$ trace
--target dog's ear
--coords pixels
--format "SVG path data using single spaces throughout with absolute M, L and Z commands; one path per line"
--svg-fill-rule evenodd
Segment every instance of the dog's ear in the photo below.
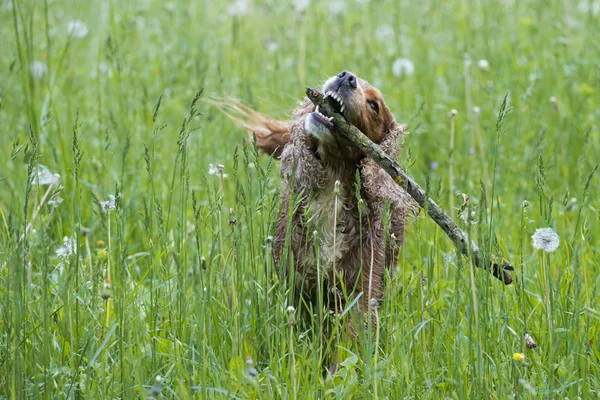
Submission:
M 383 135 L 383 139 L 379 145 L 385 153 L 394 159 L 398 157 L 399 152 L 404 141 L 404 135 L 408 133 L 406 129 L 406 125 L 399 124 L 393 119 L 387 130 L 387 132 Z

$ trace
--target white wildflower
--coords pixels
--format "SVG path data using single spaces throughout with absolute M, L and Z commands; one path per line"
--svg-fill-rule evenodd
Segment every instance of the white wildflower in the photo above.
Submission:
M 40 164 L 32 174 L 32 179 L 34 184 L 41 185 L 41 186 L 48 185 L 57 185 L 60 180 L 60 175 L 51 173 L 46 166 Z
M 268 40 L 264 42 L 264 44 L 266 48 L 269 52 L 273 53 L 278 50 L 278 46 L 277 42 L 270 40 Z
M 538 228 L 532 237 L 533 241 L 533 247 L 537 250 L 543 250 L 547 252 L 553 252 L 559 247 L 560 241 L 560 237 L 554 232 L 552 228 Z
M 478 61 L 478 66 L 481 71 L 486 72 L 489 70 L 489 64 L 488 60 L 484 59 L 482 59 Z
M 473 107 L 473 112 L 475 115 L 479 115 L 481 110 L 480 111 L 480 107 L 476 106 Z
M 100 204 L 102 208 L 105 212 L 109 212 L 116 209 L 116 199 L 114 195 L 109 195 L 107 201 L 101 201 Z
M 310 4 L 310 0 L 292 0 L 292 4 L 297 13 L 302 13 L 308 8 Z
M 383 25 L 378 27 L 375 31 L 375 38 L 380 41 L 385 42 L 389 42 L 394 40 L 395 32 L 393 27 L 389 25 Z
M 553 104 L 554 105 L 558 104 L 557 103 L 557 98 L 555 96 L 552 96 L 549 98 L 549 102 Z
M 87 26 L 83 21 L 79 20 L 73 20 L 68 23 L 67 30 L 68 35 L 77 38 L 83 38 L 88 34 L 88 30 Z
M 598 0 L 583 0 L 579 2 L 578 7 L 578 11 L 582 13 L 590 13 L 593 15 L 598 15 L 600 12 L 600 1 Z
M 290 313 L 290 314 L 295 312 L 295 308 L 292 306 L 288 306 L 287 308 L 287 312 Z
M 40 61 L 33 61 L 30 67 L 30 69 L 32 76 L 36 79 L 42 79 L 45 74 L 46 74 L 48 69 L 46 64 Z
M 344 10 L 346 5 L 344 0 L 331 0 L 329 4 L 329 12 L 333 14 L 341 14 Z
M 224 166 L 221 164 L 214 165 L 212 164 L 213 163 L 209 164 L 209 172 L 208 170 L 209 175 L 218 175 L 224 178 L 228 176 L 229 175 L 224 172 Z
M 66 258 L 72 254 L 76 254 L 77 252 L 76 241 L 74 238 L 70 238 L 66 236 L 63 239 L 63 245 L 59 247 L 56 251 L 56 257 L 65 258 Z
M 404 75 L 408 77 L 412 76 L 414 73 L 414 65 L 412 61 L 406 58 L 399 58 L 395 60 L 392 66 L 392 72 L 396 77 L 400 77 Z
M 450 114 L 451 117 L 453 117 L 457 115 L 457 110 L 455 109 L 451 109 Z
M 247 14 L 248 13 L 249 5 L 249 0 L 237 0 L 228 6 L 227 10 L 228 14 L 232 15 L 233 16 L 243 16 Z

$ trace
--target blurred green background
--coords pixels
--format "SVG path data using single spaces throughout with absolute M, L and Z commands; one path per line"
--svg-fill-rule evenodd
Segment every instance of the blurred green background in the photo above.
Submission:
M 8 398 L 139 398 L 159 393 L 169 398 L 389 397 L 423 398 L 598 397 L 599 355 L 600 199 L 598 174 L 591 175 L 600 158 L 600 1 L 398 1 L 376 0 L 282 1 L 133 1 L 1 0 L 0 5 L 0 139 L 0 314 L 0 396 Z M 423 214 L 412 223 L 382 311 L 381 333 L 362 333 L 359 346 L 341 336 L 325 346 L 317 322 L 290 325 L 289 292 L 274 272 L 267 238 L 277 213 L 278 165 L 244 145 L 247 134 L 202 99 L 230 95 L 265 113 L 285 120 L 303 96 L 305 86 L 317 86 L 342 70 L 350 70 L 381 89 L 388 106 L 409 129 L 401 162 L 446 211 L 461 204 L 461 193 L 469 194 L 477 223 L 460 222 L 481 245 L 507 257 L 516 267 L 517 282 L 506 288 L 453 257 L 451 242 Z M 560 249 L 550 255 L 533 250 L 530 237 L 540 227 L 551 227 L 561 237 Z M 540 346 L 522 362 L 513 360 L 513 352 L 524 352 L 523 331 L 532 332 Z M 61 178 L 50 186 L 30 177 L 41 165 Z M 323 372 L 332 353 L 342 365 L 333 378 Z M 498 129 L 498 110 L 507 91 L 508 115 Z M 209 174 L 209 164 L 223 164 L 227 177 Z M 58 254 L 66 236 L 74 240 L 70 255 Z M 455 150 L 450 157 L 451 112 L 454 108 Z M 101 207 L 111 194 L 116 196 L 116 210 Z M 452 156 L 454 193 L 448 191 Z

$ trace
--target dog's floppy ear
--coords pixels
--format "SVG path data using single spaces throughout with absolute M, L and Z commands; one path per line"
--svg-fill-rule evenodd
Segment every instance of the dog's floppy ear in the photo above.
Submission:
M 399 124 L 393 119 L 386 133 L 384 134 L 383 139 L 379 145 L 382 149 L 382 150 L 395 160 L 397 158 L 400 150 L 404 141 L 404 135 L 408 134 L 406 125 Z
M 261 151 L 272 156 L 279 158 L 284 147 L 290 140 L 291 121 L 285 121 L 277 120 L 253 110 L 235 98 L 229 97 L 220 99 L 212 98 L 205 101 L 222 111 L 226 116 L 239 125 L 249 130 L 249 137 L 252 142 L 254 134 L 255 135 L 257 144 Z

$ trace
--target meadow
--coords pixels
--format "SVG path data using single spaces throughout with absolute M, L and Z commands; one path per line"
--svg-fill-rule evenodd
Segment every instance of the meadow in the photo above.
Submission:
M 468 0 L 421 1 L 369 0 L 136 1 L 0 0 L 0 188 L 0 398 L 251 398 L 417 398 L 421 399 L 600 398 L 600 146 L 600 1 Z M 515 267 L 515 282 L 506 286 L 457 255 L 448 237 L 423 213 L 412 219 L 396 267 L 388 276 L 384 303 L 378 312 L 378 330 L 360 330 L 358 342 L 348 339 L 346 319 L 333 315 L 303 320 L 287 284 L 278 277 L 272 257 L 272 238 L 280 187 L 277 161 L 258 153 L 246 139 L 247 134 L 205 100 L 230 95 L 261 112 L 287 119 L 308 86 L 319 87 L 324 80 L 347 68 L 380 88 L 390 109 L 409 129 L 400 163 L 484 250 L 507 258 Z M 531 236 L 540 228 L 549 228 L 559 236 L 558 248 L 537 249 Z M 323 336 L 322 318 L 341 325 L 337 335 Z M 333 357 L 339 361 L 334 375 L 327 372 Z M 506 95 L 507 113 L 498 115 Z

